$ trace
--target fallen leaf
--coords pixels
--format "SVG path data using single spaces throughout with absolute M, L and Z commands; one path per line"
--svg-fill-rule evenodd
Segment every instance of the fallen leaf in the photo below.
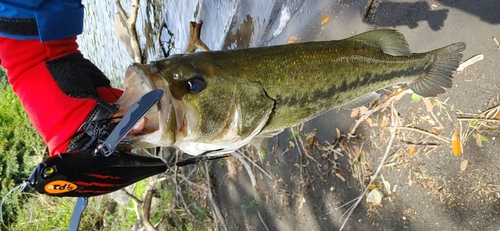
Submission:
M 336 139 L 339 139 L 341 135 L 340 130 L 337 128 L 336 127 L 337 137 Z
M 331 16 L 325 15 L 322 19 L 320 23 L 320 25 L 324 25 L 327 21 L 328 23 L 328 20 L 331 18 L 329 17 Z
M 500 114 L 496 114 L 495 117 L 497 120 L 500 120 Z
M 288 44 L 295 43 L 297 41 L 297 37 L 298 36 L 294 35 L 290 37 L 287 42 Z
M 408 149 L 408 153 L 409 157 L 413 156 L 416 151 L 417 148 L 416 145 L 410 145 Z
M 368 118 L 365 120 L 371 128 L 372 125 L 372 119 L 371 118 Z
M 381 204 L 383 197 L 383 193 L 377 188 L 376 188 L 372 190 L 368 193 L 366 200 L 366 202 L 370 203 L 377 206 L 382 206 Z
M 467 167 L 468 163 L 468 161 L 469 160 L 465 159 L 461 162 L 460 167 L 460 171 L 465 171 Z
M 451 144 L 452 153 L 456 156 L 460 156 L 462 152 L 461 147 L 460 139 L 457 128 L 455 128 L 452 135 Z
M 351 110 L 351 114 L 350 117 L 353 118 L 358 116 L 360 111 L 359 108 L 358 108 Z
M 380 127 L 387 127 L 388 121 L 387 115 L 386 117 L 385 114 L 382 118 L 382 123 L 381 121 Z
M 426 98 L 422 98 L 425 104 L 426 108 L 427 111 L 432 113 L 433 111 L 433 106 L 430 100 Z
M 366 114 L 368 112 L 368 108 L 366 106 L 363 106 L 358 108 L 360 110 L 360 114 L 361 116 Z
M 483 143 L 481 137 L 480 133 L 479 135 L 478 133 L 476 136 L 475 142 L 476 140 L 476 145 L 480 148 L 484 147 L 483 146 Z
M 295 146 L 294 142 L 290 141 L 289 142 L 289 147 L 294 148 Z
M 431 132 L 435 134 L 437 134 L 438 130 L 437 132 L 438 127 L 431 127 Z

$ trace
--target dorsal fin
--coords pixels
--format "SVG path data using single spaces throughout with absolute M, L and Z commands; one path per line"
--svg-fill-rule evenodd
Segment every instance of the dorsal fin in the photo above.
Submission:
M 395 56 L 409 56 L 412 54 L 409 48 L 408 44 L 403 35 L 395 30 L 389 29 L 379 29 L 360 34 L 352 37 L 347 40 L 362 40 L 376 45 L 381 48 L 384 53 Z

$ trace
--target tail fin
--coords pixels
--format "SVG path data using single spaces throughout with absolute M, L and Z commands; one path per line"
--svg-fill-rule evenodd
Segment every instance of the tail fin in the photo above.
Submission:
M 449 46 L 428 52 L 432 57 L 431 63 L 421 75 L 421 76 L 408 85 L 417 94 L 424 97 L 432 97 L 445 92 L 445 88 L 452 88 L 452 83 L 453 73 L 458 67 L 462 57 L 461 51 L 465 50 L 466 44 L 462 42 L 449 45 Z

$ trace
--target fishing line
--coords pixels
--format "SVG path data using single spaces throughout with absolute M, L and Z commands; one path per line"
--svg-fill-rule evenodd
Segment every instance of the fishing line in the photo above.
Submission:
M 14 191 L 15 190 L 19 188 L 21 193 L 24 189 L 29 183 L 28 181 L 24 181 L 24 182 L 14 187 L 8 192 L 5 195 L 2 199 L 1 203 L 0 204 L 0 220 L 3 226 L 9 230 L 9 227 L 4 223 L 3 216 L 3 205 L 7 197 L 9 197 Z M 30 210 L 30 221 L 31 219 L 31 215 L 32 215 Z

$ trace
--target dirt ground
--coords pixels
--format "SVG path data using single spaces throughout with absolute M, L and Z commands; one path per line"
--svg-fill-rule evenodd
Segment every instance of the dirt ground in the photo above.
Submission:
M 495 119 L 496 112 L 476 117 L 482 112 L 499 104 L 500 68 L 500 50 L 493 37 L 500 39 L 500 3 L 495 0 L 435 0 L 415 1 L 405 0 L 381 1 L 373 6 L 366 18 L 362 17 L 367 1 L 341 0 L 343 8 L 324 13 L 330 18 L 325 23 L 298 33 L 299 41 L 345 38 L 354 34 L 376 28 L 395 28 L 405 35 L 413 52 L 423 52 L 461 41 L 467 44 L 463 60 L 479 54 L 484 55 L 484 59 L 455 74 L 453 88 L 435 98 L 428 98 L 428 105 L 421 99 L 418 103 L 408 94 L 394 104 L 372 115 L 360 125 L 354 138 L 346 141 L 346 135 L 353 124 L 365 112 L 331 111 L 293 130 L 288 129 L 277 137 L 265 140 L 261 152 L 247 147 L 249 157 L 267 172 L 268 176 L 247 161 L 257 180 L 254 188 L 244 165 L 232 158 L 211 162 L 214 196 L 230 230 L 339 230 L 345 218 L 344 214 L 368 184 L 388 146 L 394 119 L 398 125 L 388 156 L 371 189 L 381 191 L 384 197 L 379 204 L 366 201 L 366 194 L 346 223 L 344 230 L 500 230 L 500 190 L 498 123 L 487 119 Z M 460 131 L 463 153 L 458 157 L 451 152 L 453 129 Z M 475 118 L 473 122 L 464 118 Z M 467 131 L 472 133 L 465 137 Z

